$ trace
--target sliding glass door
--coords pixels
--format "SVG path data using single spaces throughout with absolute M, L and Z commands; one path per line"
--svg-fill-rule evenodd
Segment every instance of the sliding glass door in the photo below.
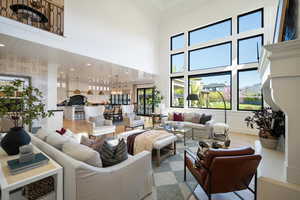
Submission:
M 153 98 L 154 90 L 153 88 L 138 88 L 137 91 L 137 96 L 138 110 L 138 114 L 141 115 L 149 115 L 154 112 L 154 107 L 152 103 Z

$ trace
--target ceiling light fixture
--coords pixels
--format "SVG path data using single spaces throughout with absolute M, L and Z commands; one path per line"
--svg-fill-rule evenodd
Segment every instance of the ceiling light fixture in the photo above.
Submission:
M 89 63 L 85 64 L 88 66 L 91 66 L 91 64 Z
M 1 43 L 0 42 L 0 47 L 5 47 L 5 45 Z

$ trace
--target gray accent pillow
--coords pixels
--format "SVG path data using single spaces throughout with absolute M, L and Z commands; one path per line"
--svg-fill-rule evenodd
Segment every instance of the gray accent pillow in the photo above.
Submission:
M 105 140 L 101 150 L 101 154 L 100 154 L 102 161 L 103 167 L 107 167 L 115 165 L 119 163 L 120 163 L 128 158 L 127 148 L 127 144 L 125 143 L 124 139 L 120 139 L 117 145 L 113 146 L 106 140 Z
M 212 115 L 207 115 L 203 114 L 200 119 L 200 122 L 198 123 L 205 125 L 206 123 L 207 122 L 211 120 L 212 119 Z

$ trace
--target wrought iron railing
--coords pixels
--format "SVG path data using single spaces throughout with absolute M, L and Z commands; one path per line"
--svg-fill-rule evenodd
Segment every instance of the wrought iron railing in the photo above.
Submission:
M 64 34 L 64 7 L 57 5 L 46 0 L 0 0 L 0 15 L 8 18 L 16 20 L 22 23 L 26 24 L 63 36 Z

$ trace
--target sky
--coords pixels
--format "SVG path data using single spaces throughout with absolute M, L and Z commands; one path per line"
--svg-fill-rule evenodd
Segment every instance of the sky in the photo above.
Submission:
M 189 62 L 190 70 L 202 69 L 225 66 L 230 66 L 232 61 L 231 50 L 231 43 L 226 43 L 215 46 L 201 49 L 189 52 L 190 56 Z M 231 35 L 231 21 L 227 20 L 207 27 L 189 32 L 190 45 L 201 44 L 201 43 L 220 38 L 224 38 Z M 257 62 L 258 51 L 260 52 L 263 41 L 262 36 L 255 36 L 255 37 L 239 40 L 239 53 L 238 51 L 239 59 L 239 64 L 251 63 L 252 62 Z M 238 18 L 239 26 L 239 32 L 243 32 L 263 27 L 262 26 L 262 12 L 255 12 Z M 250 86 L 260 82 L 257 71 L 248 72 L 240 73 L 240 87 Z M 181 54 L 172 57 L 172 64 L 176 66 L 176 72 L 182 72 L 184 68 L 184 57 L 189 55 Z M 185 36 L 182 34 L 171 39 L 173 50 L 183 48 L 185 44 Z M 227 76 L 218 76 L 216 77 L 206 77 L 205 80 L 206 84 L 224 82 Z

